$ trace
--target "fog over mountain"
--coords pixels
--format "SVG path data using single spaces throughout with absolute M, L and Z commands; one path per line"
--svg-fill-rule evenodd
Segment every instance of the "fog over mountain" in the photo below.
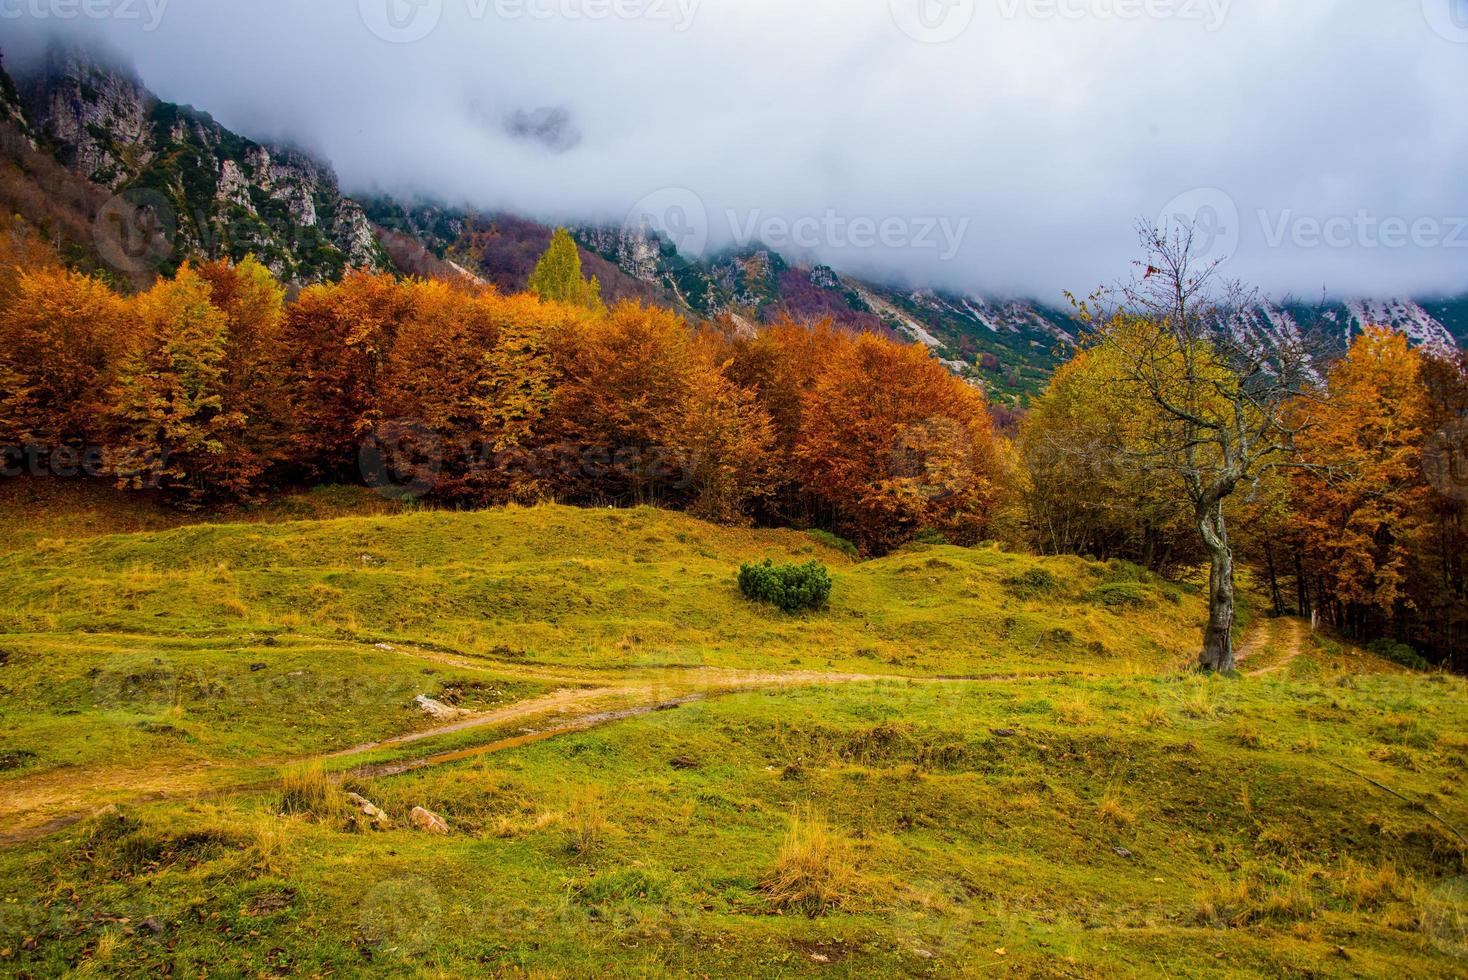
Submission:
M 1127 273 L 1137 219 L 1172 213 L 1194 216 L 1229 272 L 1277 294 L 1420 295 L 1468 291 L 1468 113 L 1468 14 L 1449 0 L 1403 0 L 1397 3 L 1194 0 L 580 0 L 251 0 L 99 0 L 88 6 L 33 0 L 4 8 L 6 60 L 22 65 L 53 34 L 100 41 L 127 57 L 161 98 L 193 104 L 253 138 L 295 142 L 335 165 L 348 191 L 424 195 L 551 220 L 618 223 L 645 209 L 687 248 L 712 250 L 758 237 L 794 258 L 827 262 L 847 272 L 945 287 L 1054 298 L 1062 288 L 1083 291 Z

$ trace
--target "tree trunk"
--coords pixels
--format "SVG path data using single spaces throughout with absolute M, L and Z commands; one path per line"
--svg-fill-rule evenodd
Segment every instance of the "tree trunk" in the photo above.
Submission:
M 1267 570 L 1273 605 L 1274 616 L 1281 616 L 1283 612 L 1281 595 L 1271 543 L 1266 539 L 1264 543 L 1267 565 Z
M 1233 558 L 1226 531 L 1221 500 L 1199 505 L 1198 524 L 1205 548 L 1210 556 L 1209 606 L 1209 620 L 1200 657 L 1200 666 L 1206 670 L 1224 672 L 1234 670 L 1235 662 L 1232 635 L 1235 605 Z
M 1302 561 L 1298 545 L 1294 549 L 1294 565 L 1296 580 L 1298 607 L 1298 612 L 1301 617 L 1312 618 L 1312 608 L 1310 600 L 1308 580 L 1303 570 Z

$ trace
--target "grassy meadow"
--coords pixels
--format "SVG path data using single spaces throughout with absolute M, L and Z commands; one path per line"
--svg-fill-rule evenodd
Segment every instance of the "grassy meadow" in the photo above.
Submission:
M 411 511 L 337 490 L 197 523 L 144 508 L 115 512 L 107 499 L 0 497 L 0 516 L 13 531 L 0 553 L 0 966 L 7 974 L 535 976 L 633 975 L 1030 976 L 1174 975 L 1457 976 L 1468 970 L 1468 702 L 1461 678 L 1411 673 L 1287 621 L 1254 617 L 1239 677 L 1189 674 L 1204 607 L 1196 591 L 1123 565 L 925 544 L 862 563 L 805 532 L 719 528 L 673 512 L 540 507 L 474 512 Z M 739 563 L 765 558 L 826 563 L 836 583 L 829 610 L 792 616 L 746 602 L 734 583 Z M 443 817 L 446 836 L 415 827 L 415 806 Z M 367 819 L 347 793 L 372 801 L 386 819 Z

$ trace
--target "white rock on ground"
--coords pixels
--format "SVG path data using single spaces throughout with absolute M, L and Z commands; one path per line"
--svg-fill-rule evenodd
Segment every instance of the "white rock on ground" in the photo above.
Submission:
M 420 806 L 415 806 L 410 815 L 410 821 L 415 828 L 428 833 L 437 834 L 449 834 L 449 829 L 447 823 L 442 817 Z
M 425 713 L 438 720 L 449 720 L 459 717 L 463 712 L 459 709 L 448 706 L 425 695 L 418 695 L 413 700 L 413 704 Z

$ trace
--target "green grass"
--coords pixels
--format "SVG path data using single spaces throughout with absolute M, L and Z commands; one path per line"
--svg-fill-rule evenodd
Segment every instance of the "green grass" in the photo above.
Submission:
M 0 555 L 0 631 L 16 633 L 208 634 L 243 638 L 280 631 L 355 640 L 429 643 L 511 664 L 549 664 L 597 667 L 691 665 L 812 668 L 940 674 L 1004 670 L 1117 669 L 1125 662 L 1157 667 L 1185 658 L 1197 631 L 1198 602 L 1162 601 L 1175 586 L 1127 581 L 1154 608 L 1117 610 L 1098 590 L 1122 572 L 1077 558 L 1044 560 L 1061 587 L 1046 595 L 1020 596 L 997 583 L 1041 564 L 1038 559 L 986 549 L 915 545 L 883 559 L 861 563 L 798 532 L 719 529 L 685 516 L 653 510 L 587 510 L 547 506 L 472 513 L 433 512 L 288 523 L 193 525 L 154 533 L 40 540 L 29 551 Z M 797 616 L 774 614 L 741 598 L 734 579 L 740 562 L 819 559 L 830 567 L 836 582 L 829 611 Z
M 58 532 L 0 557 L 0 810 L 20 825 L 121 801 L 120 807 L 0 848 L 0 972 L 197 975 L 761 975 L 1460 975 L 1468 961 L 1468 852 L 1452 828 L 1468 829 L 1468 687 L 1461 679 L 1408 672 L 1335 642 L 1307 637 L 1300 656 L 1265 676 L 1187 675 L 1203 614 L 1196 593 L 1125 566 L 930 545 L 862 564 L 804 533 L 715 528 L 674 513 L 541 507 L 476 513 L 374 514 L 297 522 L 223 523 L 64 539 Z M 302 761 L 430 725 L 409 701 L 424 692 L 481 712 L 579 689 L 575 712 L 679 704 L 548 737 L 567 717 L 550 712 L 348 756 Z M 835 579 L 830 610 L 793 616 L 743 600 L 733 579 L 740 562 L 821 560 Z M 386 809 L 395 829 L 366 832 L 344 800 L 348 789 Z M 464 757 L 395 775 L 366 775 L 363 765 L 460 751 Z M 414 805 L 446 818 L 447 838 L 411 829 Z M 756 670 L 763 688 L 729 691 Z
M 967 963 L 1027 972 L 1284 973 L 1453 975 L 1462 938 L 1437 928 L 1464 870 L 1462 849 L 1425 813 L 1346 777 L 1330 763 L 1342 759 L 1461 819 L 1466 809 L 1447 772 L 1463 772 L 1464 686 L 1423 693 L 1412 679 L 1386 675 L 1325 687 L 1219 680 L 1004 681 L 981 687 L 890 684 L 745 695 L 692 705 L 461 765 L 352 785 L 397 817 L 422 804 L 445 816 L 455 833 L 438 839 L 404 830 L 362 836 L 332 822 L 275 816 L 276 795 L 131 810 L 123 832 L 105 818 L 25 852 L 0 853 L 0 870 L 28 896 L 10 914 L 47 938 L 25 962 L 36 971 L 62 967 L 110 933 L 119 937 L 108 970 L 142 970 L 174 939 L 176 969 L 252 973 L 283 965 L 299 971 L 461 972 L 481 966 L 546 974 L 815 972 L 822 954 L 838 972 L 944 976 Z M 818 917 L 782 914 L 762 885 L 774 868 L 793 815 L 816 813 L 849 847 L 855 865 L 837 907 Z M 1230 685 L 1222 715 L 1199 719 L 1173 709 L 1180 687 Z M 1460 733 L 1447 752 L 1404 734 L 1397 713 L 1407 700 L 1432 714 L 1422 734 Z M 1370 731 L 1444 771 L 1376 762 Z M 167 924 L 160 938 L 90 919 L 98 909 Z M 1093 705 L 1091 722 L 1064 721 L 1054 709 L 1061 698 Z M 1270 733 L 1264 744 L 1241 749 L 1235 733 L 1246 721 Z M 1154 728 L 1142 716 L 1157 706 L 1171 719 Z M 1108 817 L 1106 799 L 1117 798 L 1130 820 Z

